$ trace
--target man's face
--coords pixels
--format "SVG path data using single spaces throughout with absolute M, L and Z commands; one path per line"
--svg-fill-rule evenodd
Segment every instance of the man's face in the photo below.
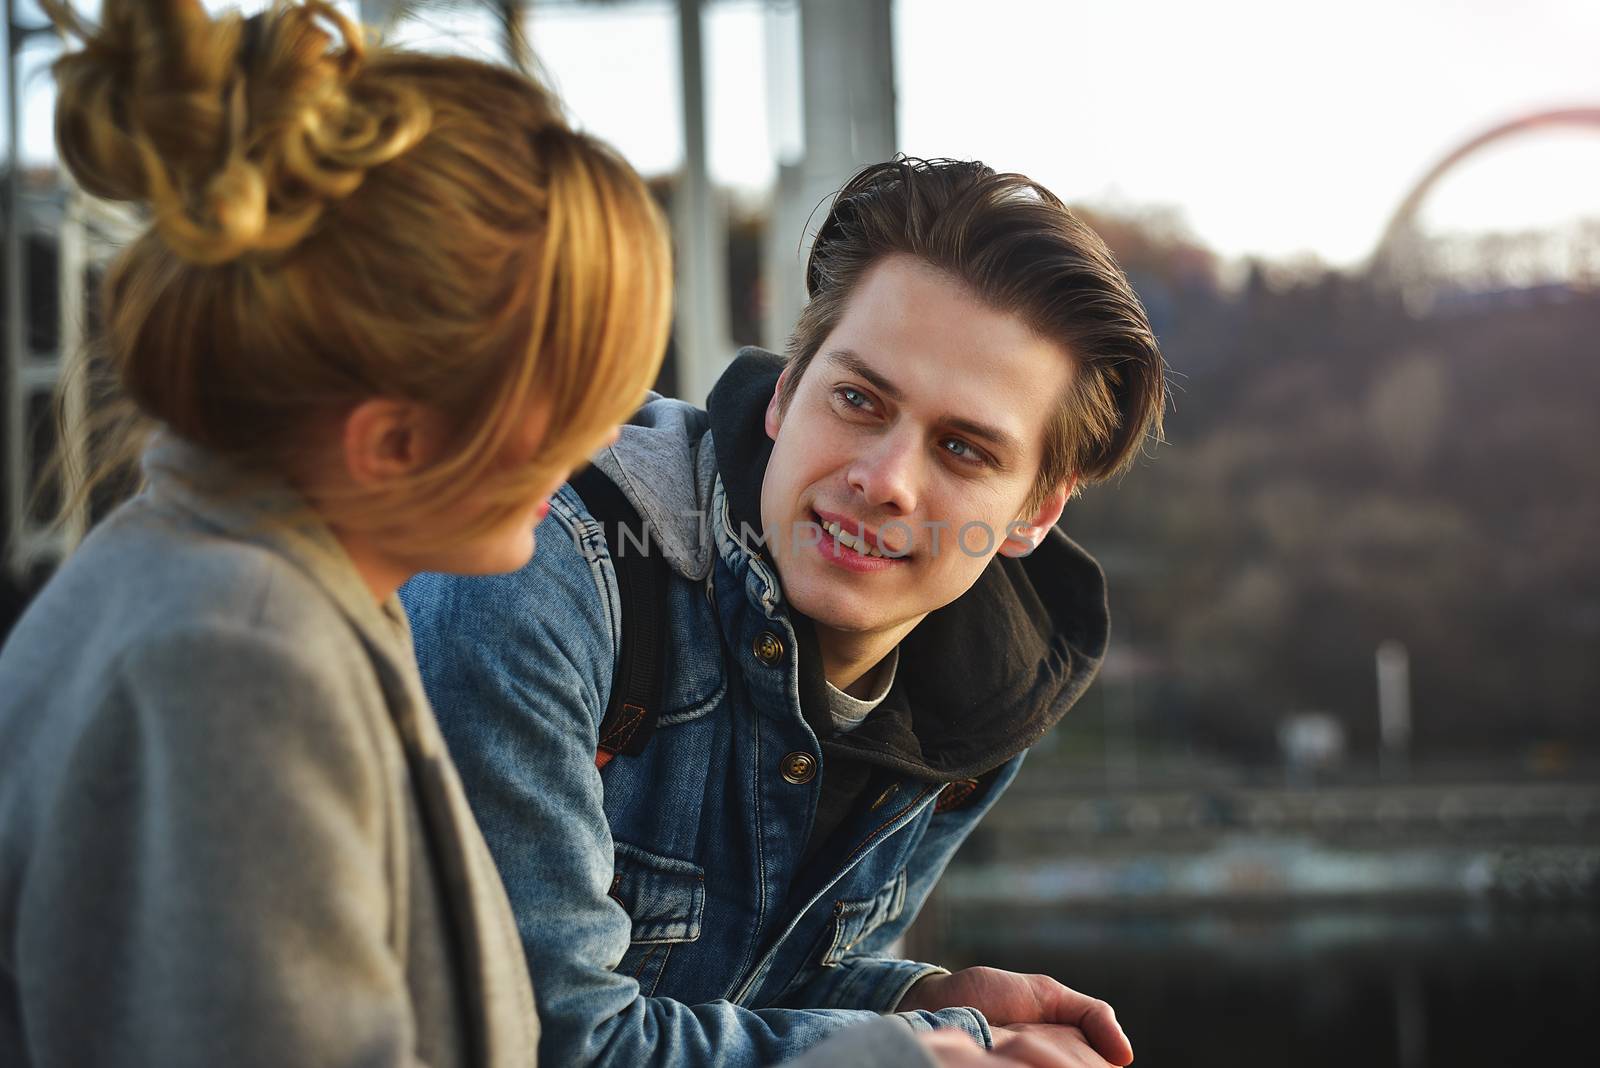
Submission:
M 987 307 L 962 283 L 908 255 L 877 262 L 862 278 L 841 319 L 806 369 L 786 411 L 770 405 L 765 428 L 776 444 L 762 486 L 761 521 L 789 603 L 825 629 L 862 635 L 908 629 L 970 588 L 996 552 L 1025 553 L 1059 514 L 1064 489 L 1042 508 L 1023 514 L 1043 457 L 1046 424 L 1071 382 L 1073 363 L 1064 346 L 1037 336 L 1020 317 Z M 1007 541 L 1008 532 L 1042 519 L 1042 528 Z

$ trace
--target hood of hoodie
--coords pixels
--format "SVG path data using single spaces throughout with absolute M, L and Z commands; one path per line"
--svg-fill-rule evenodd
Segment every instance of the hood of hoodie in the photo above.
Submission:
M 717 471 L 715 453 L 710 437 L 708 413 L 685 402 L 650 393 L 642 407 L 620 429 L 618 440 L 593 458 L 593 464 L 618 486 L 646 523 L 672 569 L 692 581 L 702 581 L 710 574 L 716 549 L 710 526 L 710 514 Z
M 927 616 L 902 642 L 900 667 L 890 695 L 862 727 L 824 743 L 831 752 L 931 781 L 951 781 L 985 774 L 1037 742 L 1066 712 L 1088 686 L 1103 661 L 1109 630 L 1104 574 L 1091 556 L 1058 529 L 1025 559 L 996 556 L 967 593 Z M 758 349 L 744 349 L 710 392 L 708 411 L 654 395 L 595 462 L 650 524 L 672 569 L 698 582 L 710 574 L 716 550 L 708 519 L 716 479 L 720 476 L 733 522 L 760 529 L 760 490 L 773 444 L 764 431 L 763 415 L 783 365 L 780 357 Z M 789 607 L 801 647 L 801 694 L 808 720 L 825 722 L 827 695 L 811 622 Z

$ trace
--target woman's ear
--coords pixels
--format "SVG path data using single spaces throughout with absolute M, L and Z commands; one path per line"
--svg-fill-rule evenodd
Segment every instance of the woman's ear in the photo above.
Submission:
M 1048 495 L 1031 516 L 1021 517 L 1009 524 L 998 552 L 1002 555 L 1017 558 L 1025 557 L 1033 552 L 1043 540 L 1052 526 L 1058 521 L 1076 485 L 1076 476 L 1072 476 L 1059 485 Z
M 431 409 L 412 401 L 381 397 L 365 400 L 350 410 L 344 418 L 341 437 L 344 466 L 351 481 L 360 488 L 375 489 L 393 481 L 410 477 L 434 460 L 442 441 L 438 418 Z
M 786 366 L 780 374 L 766 409 L 764 419 L 764 429 L 769 438 L 776 441 L 784 412 L 783 396 L 790 373 L 790 369 Z

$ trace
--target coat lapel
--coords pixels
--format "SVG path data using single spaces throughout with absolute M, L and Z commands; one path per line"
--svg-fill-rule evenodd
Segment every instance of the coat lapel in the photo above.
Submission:
M 520 940 L 500 878 L 484 843 L 423 692 L 413 661 L 401 663 L 377 654 L 374 660 L 404 745 L 430 841 L 455 926 L 471 1045 L 471 1063 L 492 1067 L 530 1064 L 537 1046 L 538 1023 Z
M 334 534 L 298 494 L 278 479 L 241 469 L 164 431 L 146 452 L 143 465 L 150 492 L 162 503 L 176 505 L 206 526 L 271 549 L 300 567 L 327 593 L 362 638 L 402 744 L 434 864 L 440 873 L 448 922 L 452 924 L 464 994 L 462 1006 L 471 1063 L 491 1068 L 534 1063 L 539 1026 L 521 943 L 503 885 L 472 814 L 425 695 L 416 664 L 409 624 L 397 595 L 378 605 Z

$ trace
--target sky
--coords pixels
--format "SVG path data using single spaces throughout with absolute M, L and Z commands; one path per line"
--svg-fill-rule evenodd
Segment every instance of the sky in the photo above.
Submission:
M 1600 104 L 1600 0 L 1349 0 L 1319 4 L 1273 0 L 1118 0 L 896 0 L 894 11 L 898 146 L 911 154 L 979 158 L 1001 169 L 1026 172 L 1071 202 L 1128 209 L 1175 208 L 1196 236 L 1226 257 L 1316 258 L 1335 266 L 1355 266 L 1370 252 L 1394 208 L 1430 166 L 1464 141 L 1506 120 L 1546 109 Z M 660 0 L 616 5 L 534 4 L 530 33 L 541 62 L 580 124 L 611 141 L 645 174 L 676 168 L 682 154 L 675 5 Z M 793 83 L 768 71 L 792 68 L 793 5 L 728 0 L 710 5 L 706 23 L 710 157 L 715 177 L 751 197 L 771 187 L 777 154 L 793 148 Z M 1424 227 L 1437 232 L 1544 228 L 1600 214 L 1600 128 L 1519 135 L 1470 159 L 1440 184 L 1424 205 Z M 495 46 L 489 20 L 431 14 L 402 31 L 407 43 L 491 55 Z M 31 131 L 48 131 L 48 93 L 34 93 L 26 115 L 30 150 L 46 151 Z

